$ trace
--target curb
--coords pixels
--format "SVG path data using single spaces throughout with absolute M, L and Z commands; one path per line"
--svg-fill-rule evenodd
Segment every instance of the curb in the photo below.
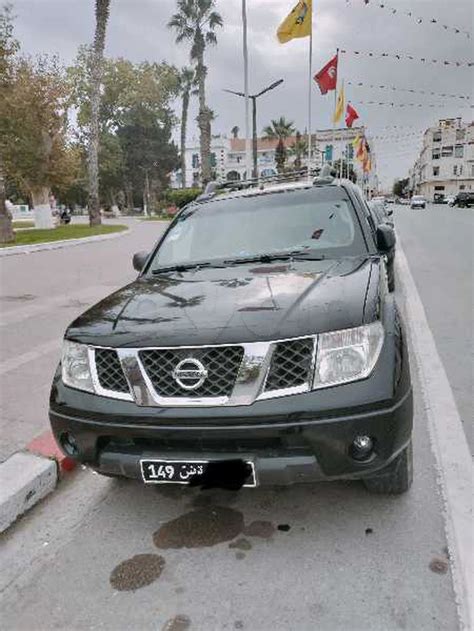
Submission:
M 75 468 L 76 462 L 61 452 L 51 432 L 48 430 L 34 439 L 27 445 L 26 450 L 14 454 L 0 465 L 0 533 L 4 532 L 19 517 L 54 490 L 63 473 L 71 471 Z
M 0 250 L 0 257 L 12 256 L 37 252 L 47 250 L 51 250 L 60 249 L 69 246 L 73 246 L 112 239 L 124 236 L 129 233 L 130 229 L 128 226 L 127 229 L 122 231 L 104 235 L 98 235 L 76 239 L 70 239 L 59 241 L 49 242 L 27 246 L 13 246 L 2 248 Z
M 399 278 L 403 278 L 402 293 L 410 324 L 408 332 L 416 352 L 414 359 L 418 369 L 428 422 L 431 445 L 437 469 L 437 480 L 441 493 L 446 533 L 450 555 L 453 584 L 461 629 L 470 630 L 474 612 L 474 560 L 473 553 L 472 518 L 473 501 L 472 495 L 473 464 L 460 418 L 446 372 L 438 353 L 415 282 L 410 271 L 406 257 L 400 244 L 398 244 L 396 263 Z

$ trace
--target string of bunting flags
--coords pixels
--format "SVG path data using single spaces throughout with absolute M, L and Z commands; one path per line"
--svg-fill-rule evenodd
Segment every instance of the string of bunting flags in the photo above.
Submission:
M 339 53 L 346 55 L 352 54 L 358 56 L 365 56 L 373 58 L 393 58 L 399 60 L 407 60 L 416 61 L 424 63 L 442 64 L 442 65 L 447 66 L 464 67 L 462 66 L 470 67 L 474 67 L 474 61 L 470 60 L 463 61 L 441 60 L 424 57 L 419 57 L 406 53 L 395 53 L 379 52 L 361 51 L 344 49 L 340 49 Z
M 399 107 L 401 108 L 406 107 L 431 108 L 442 108 L 446 107 L 446 103 L 401 103 L 387 102 L 372 100 L 359 100 L 358 103 L 366 105 L 375 105 L 380 106 Z M 472 109 L 474 106 L 470 105 L 462 105 L 457 107 L 457 109 Z
M 311 78 L 315 81 L 322 95 L 326 95 L 329 91 L 334 91 L 334 109 L 332 118 L 333 128 L 333 142 L 336 138 L 336 126 L 344 116 L 345 125 L 349 128 L 361 117 L 351 102 L 346 102 L 344 81 L 338 82 L 339 53 L 343 55 L 365 56 L 371 58 L 405 60 L 456 67 L 474 67 L 474 60 L 454 61 L 415 56 L 408 53 L 360 51 L 359 50 L 337 49 L 336 53 L 316 74 L 312 76 L 312 50 L 313 32 L 312 28 L 313 0 L 297 0 L 295 5 L 280 24 L 276 34 L 281 45 L 298 38 L 309 38 L 308 54 L 308 125 L 307 129 L 308 143 L 308 163 L 311 163 Z M 469 99 L 468 95 L 439 93 L 407 88 L 397 88 L 396 86 L 367 84 L 360 82 L 348 81 L 348 85 L 355 87 L 390 90 L 394 92 L 403 92 L 433 96 L 444 98 Z M 364 134 L 357 134 L 353 143 L 355 159 L 361 163 L 363 172 L 368 175 L 372 168 L 371 150 L 367 139 Z M 420 108 L 443 108 L 446 104 L 438 103 L 397 103 L 389 101 L 363 100 L 360 104 L 403 108 L 407 107 Z M 393 15 L 398 13 L 413 17 L 412 12 L 388 6 L 379 1 L 378 7 L 389 9 Z M 385 129 L 408 129 L 414 127 L 409 125 L 388 125 Z M 457 33 L 463 32 L 470 36 L 466 31 L 442 24 L 446 31 L 451 28 Z M 429 23 L 438 24 L 437 19 L 431 18 Z M 419 24 L 423 23 L 423 18 L 415 18 Z M 343 158 L 341 158 L 339 167 L 341 175 Z M 466 109 L 470 106 L 462 104 L 460 109 Z M 366 6 L 371 0 L 363 0 Z M 383 135 L 379 134 L 375 137 L 382 139 Z M 348 5 L 351 0 L 346 0 Z
M 468 31 L 454 26 L 443 24 L 441 21 L 434 17 L 421 17 L 417 16 L 411 11 L 382 2 L 375 0 L 363 0 L 363 5 L 366 6 L 376 7 L 387 11 L 393 16 L 400 16 L 412 18 L 418 25 L 427 24 L 441 27 L 446 31 L 459 35 L 463 35 L 470 39 L 472 34 Z M 351 5 L 352 4 L 351 0 L 346 0 L 346 5 Z
M 469 95 L 441 93 L 423 90 L 418 90 L 410 88 L 403 88 L 395 86 L 367 84 L 367 83 L 359 81 L 355 82 L 351 81 L 347 81 L 347 85 L 355 87 L 367 88 L 372 89 L 381 89 L 394 91 L 399 92 L 405 92 L 415 94 L 420 94 L 430 96 L 434 96 L 446 98 L 453 98 L 465 100 L 471 100 Z

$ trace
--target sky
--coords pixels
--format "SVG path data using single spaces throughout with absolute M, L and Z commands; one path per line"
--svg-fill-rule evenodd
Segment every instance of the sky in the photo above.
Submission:
M 466 121 L 473 121 L 474 113 L 467 100 L 410 93 L 399 90 L 413 89 L 446 94 L 470 95 L 473 103 L 474 68 L 446 66 L 442 64 L 345 54 L 340 56 L 339 78 L 345 80 L 346 97 L 359 112 L 360 120 L 374 139 L 378 173 L 383 186 L 390 187 L 395 178 L 406 176 L 419 151 L 423 132 L 440 118 L 461 117 Z M 367 4 L 362 0 L 313 0 L 313 48 L 312 69 L 314 74 L 335 54 L 336 48 L 377 53 L 409 54 L 414 57 L 453 61 L 465 61 L 474 59 L 474 3 L 469 0 L 370 0 Z M 281 46 L 276 38 L 276 29 L 297 0 L 247 0 L 250 91 L 255 93 L 277 79 L 284 79 L 283 84 L 258 100 L 258 132 L 273 119 L 283 116 L 292 121 L 303 133 L 307 126 L 308 62 L 308 39 L 298 39 Z M 173 33 L 165 26 L 176 7 L 176 0 L 111 0 L 110 19 L 107 32 L 106 56 L 124 57 L 134 61 L 166 61 L 179 67 L 189 64 L 189 46 L 175 44 Z M 92 42 L 94 30 L 94 0 L 12 0 L 16 17 L 15 34 L 24 52 L 57 54 L 65 64 L 72 63 L 79 45 Z M 231 128 L 237 125 L 244 134 L 244 100 L 224 92 L 225 88 L 243 91 L 243 73 L 241 0 L 216 0 L 216 8 L 223 17 L 224 27 L 217 32 L 218 45 L 208 49 L 206 57 L 208 68 L 208 103 L 217 115 L 211 132 L 230 135 Z M 334 103 L 333 92 L 323 97 L 313 82 L 312 93 L 312 130 L 330 128 Z M 392 86 L 398 90 L 351 86 L 348 82 Z M 471 32 L 471 37 L 442 28 L 443 24 Z M 197 133 L 195 124 L 189 128 L 189 140 Z M 197 102 L 193 103 L 190 120 L 197 114 Z M 378 105 L 379 102 L 402 104 L 405 107 Z M 407 107 L 408 103 L 422 104 L 422 107 Z M 377 101 L 375 106 L 361 101 Z M 413 18 L 403 14 L 412 11 Z M 424 20 L 419 25 L 414 17 Z

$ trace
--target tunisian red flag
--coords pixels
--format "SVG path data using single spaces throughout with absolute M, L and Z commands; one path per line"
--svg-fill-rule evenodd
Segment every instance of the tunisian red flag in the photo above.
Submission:
M 351 105 L 352 104 L 347 104 L 345 121 L 347 128 L 351 128 L 355 120 L 359 118 L 359 116 L 357 112 Z
M 336 54 L 314 77 L 315 81 L 318 85 L 322 94 L 325 95 L 328 91 L 336 89 L 337 81 L 337 77 L 338 55 Z

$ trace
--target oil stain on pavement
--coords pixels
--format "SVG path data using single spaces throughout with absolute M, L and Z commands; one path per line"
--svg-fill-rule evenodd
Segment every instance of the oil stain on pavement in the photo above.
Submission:
M 446 574 L 449 566 L 448 561 L 449 560 L 438 557 L 434 557 L 430 563 L 429 566 L 432 572 L 439 574 Z
M 236 537 L 244 530 L 244 519 L 241 512 L 227 507 L 217 506 L 211 506 L 189 512 L 164 524 L 153 535 L 153 541 L 156 547 L 161 549 L 176 548 L 192 548 L 209 547 L 226 541 L 230 541 Z
M 153 554 L 138 554 L 118 564 L 111 573 L 110 578 L 110 583 L 113 588 L 119 591 L 134 591 L 142 587 L 149 585 L 159 578 L 165 565 L 165 559 L 159 555 Z
M 177 615 L 166 622 L 162 628 L 162 631 L 186 631 L 190 628 L 191 622 L 190 618 L 187 616 L 181 614 Z
M 229 544 L 229 548 L 235 548 L 241 550 L 247 551 L 251 549 L 252 549 L 252 545 L 250 541 L 247 539 L 242 537 L 238 539 L 234 541 L 233 541 Z
M 255 520 L 249 524 L 244 528 L 243 534 L 250 537 L 269 538 L 273 535 L 275 531 L 275 527 L 272 522 L 268 521 L 259 520 Z

